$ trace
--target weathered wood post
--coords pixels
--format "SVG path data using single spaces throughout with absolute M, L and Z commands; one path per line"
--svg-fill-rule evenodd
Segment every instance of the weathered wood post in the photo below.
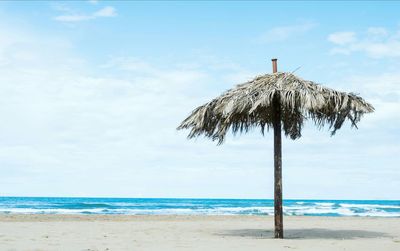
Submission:
M 274 128 L 274 209 L 275 231 L 275 238 L 283 238 L 283 221 L 282 198 L 282 156 L 281 127 L 281 114 L 280 95 L 275 95 L 273 104 L 274 120 L 273 126 Z M 277 59 L 272 59 L 273 74 L 277 72 Z

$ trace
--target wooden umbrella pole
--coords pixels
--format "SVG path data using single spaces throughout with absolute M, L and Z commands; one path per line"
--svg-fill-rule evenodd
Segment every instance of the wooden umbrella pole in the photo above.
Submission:
M 276 95 L 274 98 L 274 102 L 273 106 L 274 112 L 274 125 L 273 123 L 274 131 L 274 208 L 275 230 L 275 238 L 283 238 L 283 221 L 282 198 L 282 153 L 281 130 L 281 113 L 280 96 Z M 272 59 L 273 73 L 277 73 L 277 59 Z

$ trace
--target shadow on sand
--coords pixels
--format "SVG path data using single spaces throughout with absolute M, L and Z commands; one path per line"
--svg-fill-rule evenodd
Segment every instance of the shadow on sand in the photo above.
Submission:
M 367 238 L 388 237 L 392 237 L 386 233 L 362 230 L 335 230 L 320 228 L 313 228 L 311 229 L 288 229 L 284 231 L 284 235 L 285 239 L 348 239 Z M 217 235 L 222 236 L 236 236 L 252 238 L 259 238 L 266 239 L 273 238 L 274 234 L 273 230 L 255 229 L 242 229 L 238 230 L 231 230 L 223 232 L 217 233 Z

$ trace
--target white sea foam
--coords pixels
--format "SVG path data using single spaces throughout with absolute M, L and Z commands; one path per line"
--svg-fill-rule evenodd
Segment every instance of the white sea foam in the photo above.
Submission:
M 7 209 L 2 208 L 1 210 L 0 208 L 0 213 L 8 213 L 29 214 L 74 214 L 91 213 L 95 214 L 96 213 L 102 213 L 103 209 L 90 209 L 86 210 L 78 209 L 44 209 L 24 208 L 5 208 Z
M 329 207 L 335 205 L 335 203 L 327 202 L 318 202 L 314 203 L 315 205 L 320 206 Z
M 342 203 L 338 204 L 342 207 L 349 208 L 359 208 L 370 209 L 381 208 L 385 208 L 400 209 L 400 205 L 388 205 L 370 204 L 351 204 Z

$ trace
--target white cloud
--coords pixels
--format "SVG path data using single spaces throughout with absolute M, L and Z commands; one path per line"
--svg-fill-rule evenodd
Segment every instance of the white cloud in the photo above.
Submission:
M 278 42 L 285 41 L 289 39 L 303 34 L 313 29 L 316 25 L 317 24 L 313 23 L 307 22 L 309 23 L 294 24 L 296 25 L 281 26 L 275 27 L 269 30 L 260 36 L 258 40 L 263 43 Z
M 387 29 L 386 29 L 382 27 L 369 27 L 367 30 L 367 34 L 370 36 L 377 36 L 378 38 L 382 38 L 387 36 L 388 34 L 388 33 Z
M 108 17 L 113 17 L 117 16 L 117 12 L 115 8 L 111 6 L 107 6 L 91 14 L 70 14 L 60 15 L 55 17 L 54 20 L 64 22 L 77 22 L 95 19 L 97 18 Z M 69 11 L 67 12 L 72 12 L 70 11 Z
M 82 15 L 61 15 L 54 18 L 54 19 L 58 21 L 65 22 L 77 22 L 87 20 L 94 19 L 94 16 Z
M 97 11 L 92 15 L 95 17 L 113 17 L 117 15 L 117 13 L 114 7 L 108 6 L 106 7 L 105 7 Z
M 343 45 L 356 41 L 355 33 L 353 32 L 337 32 L 329 35 L 328 38 L 329 41 L 336 44 Z
M 352 76 L 348 81 L 352 83 L 352 89 L 359 90 L 363 93 L 367 100 L 369 100 L 375 107 L 376 111 L 372 114 L 366 117 L 365 123 L 376 128 L 392 126 L 395 127 L 400 127 L 400 74 L 395 72 L 385 73 L 378 75 Z
M 144 61 L 137 58 L 129 57 L 115 57 L 113 58 L 112 58 L 106 63 L 101 66 L 103 68 L 117 68 L 123 70 L 135 72 L 140 71 L 138 72 L 145 73 L 155 73 L 156 69 L 148 63 Z
M 22 32 L 23 36 L 11 36 L 19 31 L 14 27 L 8 31 L 0 28 L 1 36 L 7 38 L 6 43 L 0 43 L 0 79 L 1 85 L 0 98 L 1 102 L 0 115 L 8 119 L 0 124 L 0 172 L 8 174 L 0 176 L 1 195 L 42 195 L 137 196 L 141 194 L 145 196 L 173 196 L 185 182 L 198 180 L 198 176 L 206 176 L 210 169 L 220 168 L 221 164 L 217 160 L 222 156 L 230 156 L 235 153 L 220 149 L 219 154 L 215 153 L 215 142 L 197 143 L 186 141 L 185 133 L 177 133 L 176 128 L 181 120 L 197 105 L 202 103 L 208 92 L 204 88 L 209 82 L 213 83 L 212 78 L 198 67 L 187 69 L 172 64 L 161 67 L 137 58 L 123 57 L 112 58 L 104 67 L 108 70 L 98 69 L 96 74 L 90 73 L 96 69 L 86 70 L 96 65 L 87 65 L 67 46 L 68 42 L 59 43 L 50 37 L 33 35 Z M 204 181 L 199 182 L 197 191 L 189 191 L 181 196 L 201 196 Z M 210 163 L 198 162 L 189 166 L 190 160 L 204 158 L 205 154 L 210 157 Z M 100 181 L 120 184 L 111 188 L 103 189 Z M 227 171 L 221 170 L 216 172 L 219 176 L 209 179 L 216 181 Z M 182 154 L 189 145 L 196 146 L 190 153 Z M 80 185 L 70 186 L 76 183 L 78 176 Z M 190 168 L 195 168 L 199 171 L 190 171 Z M 52 191 L 48 190 L 48 186 L 53 186 Z M 166 192 L 162 187 L 169 187 Z
M 396 33 L 390 34 L 385 28 L 379 27 L 369 27 L 363 36 L 359 35 L 359 39 L 356 39 L 356 32 L 339 32 L 333 33 L 328 36 L 328 40 L 338 46 L 331 49 L 331 54 L 342 54 L 349 55 L 354 52 L 360 52 L 365 53 L 368 57 L 375 58 L 391 58 L 400 57 L 400 36 Z

